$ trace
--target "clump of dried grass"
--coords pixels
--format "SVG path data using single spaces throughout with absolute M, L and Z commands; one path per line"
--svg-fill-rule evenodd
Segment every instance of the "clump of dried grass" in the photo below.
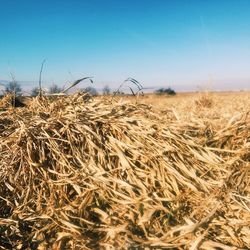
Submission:
M 199 98 L 198 97 L 195 101 L 195 104 L 197 108 L 210 108 L 212 107 L 214 103 L 213 98 L 211 94 L 212 93 L 202 93 Z
M 250 217 L 250 173 L 249 169 L 250 129 L 249 115 L 245 114 L 230 122 L 224 130 L 218 130 L 213 126 L 209 127 L 211 134 L 197 132 L 207 128 L 200 117 L 185 124 L 170 116 L 169 120 L 162 119 L 152 112 L 151 108 L 145 104 L 119 103 L 96 99 L 86 100 L 85 96 L 78 95 L 50 100 L 45 97 L 34 99 L 30 106 L 22 109 L 8 110 L 1 114 L 0 143 L 0 249 L 91 249 L 101 248 L 105 249 L 143 247 L 201 249 L 214 249 L 231 247 L 250 248 L 250 231 L 249 227 Z
M 13 100 L 13 94 L 9 93 L 7 94 L 1 99 L 0 100 L 0 109 L 4 109 L 12 106 Z
M 0 111 L 3 110 L 8 109 L 6 108 L 19 107 L 24 107 L 27 105 L 25 104 L 20 100 L 21 99 L 14 94 L 12 93 L 8 93 L 1 99 L 0 100 Z

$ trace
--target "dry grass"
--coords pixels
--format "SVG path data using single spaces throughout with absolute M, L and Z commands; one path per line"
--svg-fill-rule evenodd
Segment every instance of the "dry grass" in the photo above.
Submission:
M 111 100 L 106 98 L 86 99 L 81 94 L 55 100 L 43 99 L 35 99 L 25 108 L 12 109 L 0 104 L 0 249 L 168 249 L 250 249 L 250 119 L 249 115 L 250 99 L 249 92 L 240 94 L 212 95 L 212 106 L 197 104 L 197 98 L 192 95 L 178 96 L 169 98 L 163 97 L 146 96 L 139 99 Z
M 202 93 L 199 98 L 198 97 L 195 101 L 196 106 L 199 108 L 199 107 L 204 108 L 204 107 L 207 108 L 211 108 L 213 104 L 213 99 L 211 93 Z

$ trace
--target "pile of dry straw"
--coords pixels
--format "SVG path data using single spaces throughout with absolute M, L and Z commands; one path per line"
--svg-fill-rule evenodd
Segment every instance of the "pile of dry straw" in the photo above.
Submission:
M 6 108 L 6 98 L 0 103 L 0 249 L 173 249 L 250 249 L 250 120 L 248 112 L 243 112 L 219 129 L 203 117 L 198 116 L 184 124 L 175 114 L 160 115 L 152 111 L 151 106 L 130 102 L 126 103 L 101 99 L 87 100 L 80 94 L 54 100 L 44 99 L 35 99 L 25 108 Z

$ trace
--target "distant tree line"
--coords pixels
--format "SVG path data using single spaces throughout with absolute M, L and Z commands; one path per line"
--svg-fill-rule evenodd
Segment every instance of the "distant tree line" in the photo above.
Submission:
M 4 89 L 0 95 L 6 93 L 15 93 L 17 96 L 22 94 L 22 88 L 20 83 L 18 83 L 13 77 L 12 81 L 11 81 L 6 84 L 0 84 Z M 160 88 L 155 91 L 155 93 L 161 95 L 161 94 L 174 95 L 176 94 L 175 90 L 169 87 L 167 88 Z M 48 89 L 48 93 L 51 94 L 62 93 L 64 89 L 58 85 L 56 84 L 52 84 Z M 88 86 L 88 87 L 80 89 L 81 92 L 85 92 L 90 94 L 94 96 L 96 96 L 99 94 L 96 88 L 92 87 L 93 86 Z M 102 90 L 102 95 L 107 95 L 114 94 L 111 90 L 111 88 L 107 85 L 105 85 Z M 40 93 L 38 92 L 40 91 L 38 87 L 34 87 L 31 91 L 31 96 L 36 96 Z M 116 94 L 122 95 L 125 93 L 121 91 L 120 90 L 118 94 L 116 91 Z

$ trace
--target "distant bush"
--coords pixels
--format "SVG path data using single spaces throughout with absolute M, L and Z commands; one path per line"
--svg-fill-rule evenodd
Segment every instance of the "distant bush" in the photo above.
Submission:
M 169 87 L 170 88 L 161 88 L 155 91 L 156 94 L 165 94 L 172 95 L 176 95 L 176 93 L 173 89 Z
M 64 90 L 62 88 L 55 84 L 52 84 L 49 88 L 49 93 L 52 94 L 60 93 Z
M 104 86 L 104 87 L 102 91 L 104 95 L 109 95 L 111 92 L 111 90 L 109 86 L 108 85 Z
M 94 96 L 97 96 L 98 95 L 98 91 L 93 87 L 89 86 L 83 89 L 80 90 L 87 93 L 88 93 Z
M 31 96 L 34 96 L 32 97 L 38 96 L 39 92 L 39 88 L 37 87 L 36 87 L 32 89 L 31 92 Z
M 13 80 L 14 81 L 11 81 L 5 85 L 5 92 L 8 93 L 15 93 L 17 95 L 21 94 L 22 90 L 21 86 L 18 82 Z

